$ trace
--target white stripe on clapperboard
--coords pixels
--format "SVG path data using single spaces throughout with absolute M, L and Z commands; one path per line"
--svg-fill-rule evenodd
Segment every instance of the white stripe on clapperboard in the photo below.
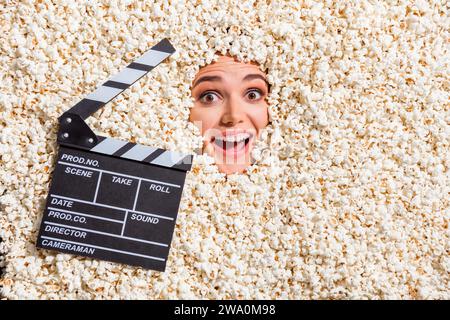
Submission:
M 152 66 L 155 66 L 165 59 L 172 54 L 170 53 L 165 52 L 161 51 L 158 51 L 150 49 L 146 53 L 136 60 L 133 62 Z
M 129 142 L 108 138 L 107 138 L 101 142 L 91 149 L 90 150 L 90 151 L 108 154 L 112 154 L 119 149 L 128 143 Z
M 148 72 L 146 71 L 129 68 L 127 67 L 117 74 L 108 80 L 127 84 L 131 85 L 133 83 L 138 79 L 143 76 Z
M 67 197 L 54 194 L 51 194 L 52 197 L 64 199 L 93 205 L 109 208 L 118 210 L 123 211 L 131 210 L 124 208 L 117 207 L 104 204 L 96 203 L 90 201 L 82 200 L 74 198 Z M 173 218 L 150 213 L 143 212 L 135 210 L 133 212 L 141 214 L 160 218 L 168 220 L 174 220 Z
M 139 254 L 120 250 L 103 247 L 94 245 L 77 242 L 73 241 L 63 240 L 51 237 L 45 236 L 41 236 L 42 239 L 45 239 L 57 241 L 61 242 L 74 244 L 93 248 L 102 250 L 115 252 L 129 255 L 141 257 L 155 260 L 164 261 L 165 261 L 165 259 L 157 257 Z
M 168 246 L 167 244 L 151 241 L 130 237 L 112 234 L 112 233 L 103 232 L 94 230 L 67 225 L 50 222 L 45 221 L 44 223 L 46 224 L 69 228 L 78 230 L 83 231 L 85 231 L 98 234 L 105 235 L 113 237 L 120 238 L 128 240 L 131 240 L 144 243 L 149 244 L 165 247 L 169 247 Z
M 116 172 L 99 169 L 90 167 L 83 166 L 76 164 L 69 163 L 61 161 L 58 161 L 59 164 L 67 165 L 80 168 L 87 169 L 100 172 L 122 176 L 136 179 L 140 179 L 145 181 L 157 183 L 167 185 L 174 187 L 180 188 L 180 185 L 172 184 L 156 180 L 153 180 L 135 176 L 120 173 Z
M 168 166 L 166 165 L 171 164 L 173 165 L 177 163 L 186 156 L 186 155 L 173 151 L 169 152 L 165 152 L 163 153 L 155 159 L 150 162 L 153 164 L 155 164 L 163 166 Z
M 106 103 L 124 90 L 120 89 L 101 85 L 95 91 L 89 94 L 86 98 L 91 100 L 100 101 L 104 103 Z
M 154 152 L 157 148 L 148 146 L 139 145 L 135 145 L 135 146 L 122 155 L 120 156 L 122 157 L 134 160 L 140 161 L 144 160 L 147 156 Z

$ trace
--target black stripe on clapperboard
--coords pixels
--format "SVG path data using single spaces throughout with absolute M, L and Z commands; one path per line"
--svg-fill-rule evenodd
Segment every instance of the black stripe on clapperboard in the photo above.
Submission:
M 122 147 L 112 154 L 114 156 L 120 156 L 124 154 L 128 151 L 135 146 L 135 144 L 130 142 L 129 142 L 124 146 Z
M 130 68 L 134 69 L 148 72 L 152 70 L 154 67 L 138 63 L 130 63 L 132 64 L 128 65 L 128 68 Z
M 151 163 L 151 161 L 152 161 L 165 152 L 166 151 L 162 149 L 158 149 L 156 150 L 142 161 L 145 162 Z
M 128 88 L 128 85 L 120 82 L 112 81 L 108 81 L 104 83 L 103 86 L 107 86 L 110 87 L 124 90 Z

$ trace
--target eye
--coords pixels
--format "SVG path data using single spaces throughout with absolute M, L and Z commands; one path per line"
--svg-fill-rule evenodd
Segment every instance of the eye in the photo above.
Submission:
M 260 90 L 256 89 L 250 89 L 246 94 L 247 98 L 251 100 L 259 100 L 262 96 L 262 94 Z
M 219 98 L 217 94 L 213 92 L 209 91 L 202 94 L 199 99 L 201 102 L 209 104 L 210 103 L 216 102 Z

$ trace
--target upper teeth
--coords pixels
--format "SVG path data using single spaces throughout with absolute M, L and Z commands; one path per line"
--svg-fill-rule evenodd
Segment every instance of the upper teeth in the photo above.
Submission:
M 214 139 L 227 142 L 239 142 L 244 140 L 250 137 L 251 135 L 248 133 L 240 133 L 242 134 L 232 135 L 234 136 L 217 137 Z

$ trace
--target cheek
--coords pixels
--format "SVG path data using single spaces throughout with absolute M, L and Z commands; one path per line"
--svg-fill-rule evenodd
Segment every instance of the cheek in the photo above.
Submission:
M 250 116 L 254 124 L 257 129 L 261 129 L 267 126 L 269 121 L 268 112 L 268 106 L 266 105 L 260 105 L 250 111 Z
M 202 136 L 208 130 L 214 127 L 219 120 L 220 116 L 218 112 L 212 108 L 199 107 L 195 105 L 191 108 L 189 120 L 197 126 L 201 130 Z

